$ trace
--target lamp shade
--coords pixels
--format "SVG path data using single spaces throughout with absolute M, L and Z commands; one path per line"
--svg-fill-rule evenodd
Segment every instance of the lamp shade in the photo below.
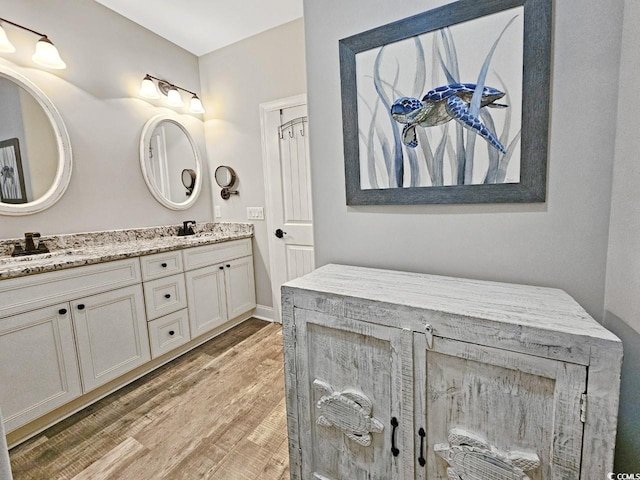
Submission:
M 156 99 L 160 97 L 159 93 L 153 80 L 147 75 L 142 81 L 139 93 L 142 97 L 150 99 Z
M 200 99 L 196 96 L 198 95 L 193 95 L 193 96 L 190 101 L 190 111 L 193 113 L 200 114 L 205 113 L 205 110 Z
M 181 107 L 185 104 L 184 103 L 180 94 L 178 90 L 174 87 L 173 87 L 168 90 L 167 94 L 168 102 L 171 106 L 177 107 Z
M 5 32 L 1 24 L 0 26 L 0 52 L 7 53 L 11 53 L 15 52 L 15 48 L 10 42 L 7 37 Z
M 47 68 L 56 69 L 66 69 L 66 64 L 60 57 L 58 50 L 46 36 L 43 36 L 37 43 L 35 52 L 31 59 L 37 64 Z

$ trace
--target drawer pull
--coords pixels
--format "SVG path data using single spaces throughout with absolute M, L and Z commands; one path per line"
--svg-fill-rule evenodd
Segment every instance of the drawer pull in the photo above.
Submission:
M 226 267 L 229 268 L 232 266 L 230 264 L 226 264 Z
M 171 298 L 171 294 L 165 294 L 164 296 L 166 299 L 170 299 Z
M 67 313 L 67 309 L 66 308 L 63 308 L 59 309 L 58 313 L 61 315 L 65 315 Z
M 77 307 L 78 310 L 83 310 L 85 309 L 85 305 L 83 304 L 78 304 Z
M 424 438 L 426 437 L 426 433 L 424 429 L 424 428 L 421 427 L 418 433 L 420 437 L 420 455 L 418 461 L 420 465 L 420 466 L 424 467 L 426 463 L 426 461 L 423 454 L 424 450 Z
M 220 270 L 224 270 L 224 266 L 220 266 L 219 268 Z
M 168 264 L 166 263 L 162 263 L 161 266 L 163 268 L 167 268 L 168 266 Z
M 171 336 L 173 336 L 175 333 L 175 331 L 173 330 L 171 330 L 167 333 Z
M 392 417 L 391 421 L 391 425 L 393 428 L 391 434 L 391 444 L 392 442 L 391 450 L 392 454 L 396 457 L 399 455 L 400 451 L 395 445 L 395 435 L 396 429 L 399 425 L 398 421 L 396 417 Z

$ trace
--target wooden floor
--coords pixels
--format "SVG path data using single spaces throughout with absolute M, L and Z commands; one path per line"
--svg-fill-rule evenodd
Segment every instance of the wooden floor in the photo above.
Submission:
M 155 371 L 11 450 L 10 454 L 15 480 L 35 479 L 40 480 L 72 479 L 81 480 L 122 479 L 130 480 L 171 479 L 276 480 L 289 478 L 284 393 L 281 325 L 251 319 Z

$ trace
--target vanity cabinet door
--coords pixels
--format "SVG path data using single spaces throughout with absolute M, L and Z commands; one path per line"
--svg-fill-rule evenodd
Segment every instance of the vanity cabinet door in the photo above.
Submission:
M 75 398 L 82 394 L 69 308 L 67 302 L 33 311 L 0 319 L 0 401 L 6 430 L 11 431 Z
M 426 432 L 425 446 L 426 466 L 417 467 L 419 479 L 440 480 L 462 477 L 467 473 L 480 480 L 493 480 L 499 478 L 520 478 L 523 472 L 532 480 L 578 480 L 580 476 L 583 424 L 581 420 L 581 398 L 586 389 L 587 370 L 585 366 L 437 337 L 435 336 L 432 349 L 426 350 L 426 357 L 416 361 L 416 368 L 427 369 L 422 381 L 427 386 L 423 396 L 424 412 L 416 405 L 416 432 L 421 426 Z
M 255 285 L 253 263 L 253 256 L 248 256 L 225 263 L 225 287 L 228 318 L 232 319 L 256 307 L 255 292 Z
M 227 321 L 227 312 L 225 294 L 225 265 L 215 265 L 190 271 L 185 273 L 187 296 L 191 337 L 194 338 L 216 328 Z
M 142 289 L 140 284 L 112 291 L 71 302 L 84 390 L 86 392 L 110 381 L 150 360 L 149 342 Z
M 292 469 L 292 479 L 373 480 L 414 479 L 413 417 L 413 379 L 412 358 L 413 332 L 329 315 L 313 311 L 295 309 L 295 341 L 296 378 L 288 378 L 288 382 L 297 384 L 296 398 L 298 417 L 298 431 L 301 460 L 301 472 Z

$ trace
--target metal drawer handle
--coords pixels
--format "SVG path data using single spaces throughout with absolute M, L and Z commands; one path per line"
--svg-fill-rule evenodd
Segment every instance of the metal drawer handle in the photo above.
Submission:
M 173 330 L 171 330 L 167 333 L 171 336 L 173 336 L 175 333 L 175 331 Z
M 167 268 L 168 264 L 167 263 L 163 263 L 162 262 L 161 267 L 166 268 Z
M 65 315 L 67 313 L 67 309 L 66 308 L 63 308 L 59 309 L 58 313 L 61 315 Z
M 418 432 L 418 433 L 420 437 L 420 455 L 418 460 L 420 465 L 420 466 L 424 467 L 426 463 L 426 461 L 423 454 L 424 450 L 424 440 L 426 436 L 426 432 L 425 432 L 424 428 L 421 427 Z
M 85 305 L 83 304 L 78 304 L 77 307 L 78 310 L 82 310 L 85 309 Z
M 163 296 L 167 299 L 170 299 L 171 297 L 171 295 L 169 294 L 165 294 L 165 296 Z
M 391 421 L 391 425 L 393 428 L 391 434 L 391 440 L 392 444 L 391 449 L 392 454 L 397 457 L 399 455 L 400 451 L 395 445 L 395 435 L 396 429 L 399 425 L 398 421 L 396 417 L 392 417 Z

